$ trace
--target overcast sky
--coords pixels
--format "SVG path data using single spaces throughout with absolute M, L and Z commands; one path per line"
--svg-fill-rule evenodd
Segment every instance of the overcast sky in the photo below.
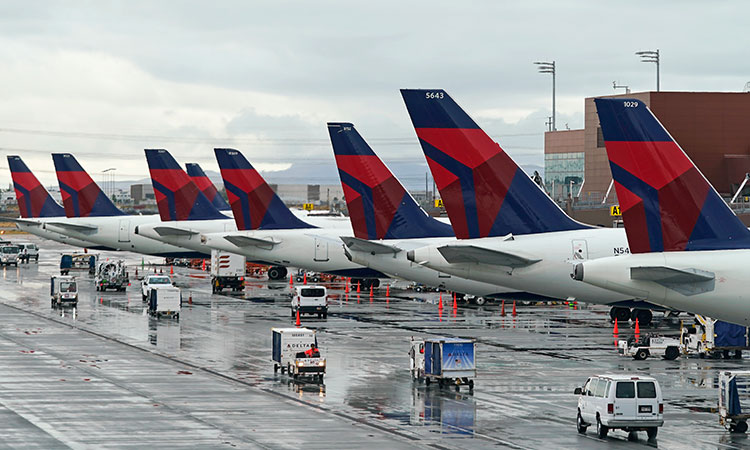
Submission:
M 325 122 L 350 120 L 390 166 L 424 161 L 398 90 L 405 87 L 445 88 L 512 157 L 522 164 L 543 164 L 543 133 L 551 108 L 551 78 L 536 72 L 533 60 L 556 60 L 558 129 L 583 127 L 583 97 L 614 93 L 612 81 L 629 85 L 634 92 L 655 89 L 655 66 L 639 62 L 634 51 L 659 48 L 662 56 L 661 90 L 741 91 L 750 78 L 747 30 L 750 3 L 739 1 L 630 1 L 626 2 L 580 1 L 388 1 L 366 2 L 308 1 L 129 1 L 1 2 L 0 8 L 0 152 L 21 155 L 45 184 L 56 184 L 49 152 L 72 152 L 98 182 L 102 170 L 116 166 L 118 180 L 147 176 L 143 147 L 169 149 L 180 162 L 200 162 L 207 170 L 216 170 L 212 147 L 229 146 L 239 149 L 261 170 L 279 170 L 302 160 L 314 171 L 333 162 Z M 10 182 L 5 157 L 0 175 Z

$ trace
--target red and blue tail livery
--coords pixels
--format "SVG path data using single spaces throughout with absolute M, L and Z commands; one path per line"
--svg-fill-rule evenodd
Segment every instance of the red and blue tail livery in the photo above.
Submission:
M 208 177 L 199 165 L 195 163 L 186 163 L 187 174 L 218 211 L 227 211 L 232 209 L 226 201 L 219 193 L 214 184 Z
M 234 149 L 216 148 L 215 153 L 238 230 L 271 229 L 289 229 L 316 228 L 296 217 L 240 152 Z
M 10 155 L 7 157 L 8 161 L 21 218 L 64 217 L 65 213 L 64 209 L 58 205 L 22 160 L 20 156 Z
M 444 203 L 456 235 L 460 239 L 502 236 L 509 234 L 526 234 L 583 229 L 589 227 L 568 217 L 530 178 L 469 116 L 444 90 L 405 89 L 401 92 L 427 161 Z
M 165 221 L 205 220 L 228 219 L 218 211 L 166 149 L 146 149 L 145 152 L 161 219 Z
M 52 155 L 61 192 L 66 216 L 70 218 L 75 217 L 98 217 L 123 215 L 124 213 L 118 209 L 81 166 L 72 154 L 66 153 L 53 153 Z
M 349 213 L 355 236 L 362 239 L 402 239 L 436 237 L 454 237 L 453 231 L 450 226 L 427 215 L 364 140 L 351 123 L 328 123 L 328 129 Z
M 630 249 L 632 253 L 750 248 L 750 233 L 653 114 L 641 100 L 621 98 L 600 98 L 595 100 L 612 174 L 626 229 Z

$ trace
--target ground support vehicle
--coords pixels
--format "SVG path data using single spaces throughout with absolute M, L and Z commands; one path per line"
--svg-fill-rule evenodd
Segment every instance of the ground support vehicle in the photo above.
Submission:
M 650 440 L 656 439 L 658 430 L 663 424 L 663 399 L 661 389 L 658 382 L 654 378 L 637 375 L 623 374 L 606 374 L 589 377 L 584 385 L 575 389 L 574 394 L 579 396 L 576 423 L 578 433 L 585 434 L 588 427 L 595 424 L 598 438 L 605 439 L 610 429 L 621 429 L 627 432 L 646 431 Z
M 291 304 L 291 314 L 294 318 L 299 310 L 299 315 L 308 314 L 317 314 L 318 318 L 327 318 L 328 310 L 328 299 L 326 286 L 298 286 L 294 288 Z
M 428 338 L 423 341 L 423 354 L 417 340 L 412 342 L 412 350 L 416 347 L 416 351 L 410 351 L 413 360 L 409 366 L 414 367 L 417 376 L 415 378 L 421 381 L 422 377 L 427 385 L 434 381 L 441 387 L 455 385 L 455 390 L 459 391 L 462 384 L 467 384 L 472 391 L 476 375 L 475 354 L 475 343 L 473 339 L 447 338 Z M 423 362 L 418 360 L 422 358 Z
M 179 318 L 182 302 L 180 289 L 171 285 L 163 285 L 159 286 L 154 286 L 149 290 L 148 301 L 148 310 L 149 314 L 159 317 L 164 316 Z
M 19 261 L 20 253 L 20 249 L 17 245 L 9 244 L 5 244 L 0 247 L 0 264 L 4 266 L 12 265 L 17 266 Z
M 129 279 L 125 264 L 121 259 L 117 261 L 106 261 L 98 264 L 95 279 L 95 286 L 97 291 L 105 291 L 108 289 L 113 289 L 119 292 L 124 292 L 129 283 Z
M 66 254 L 61 255 L 60 270 L 61 275 L 68 275 L 71 270 L 87 270 L 90 275 L 94 275 L 96 271 L 98 255 L 94 254 L 78 253 Z
M 78 300 L 78 294 L 77 283 L 74 277 L 65 275 L 66 276 L 52 276 L 50 280 L 51 307 L 70 306 L 77 306 Z
M 146 276 L 142 281 L 141 284 L 142 299 L 145 301 L 149 296 L 149 292 L 152 288 L 156 287 L 169 286 L 174 285 L 170 277 L 166 275 L 151 274 Z
M 744 433 L 749 429 L 747 422 L 750 417 L 750 404 L 747 404 L 747 400 L 750 396 L 750 371 L 722 371 L 719 375 L 719 419 L 720 423 L 731 432 Z M 742 404 L 745 399 L 745 405 Z
M 305 351 L 311 348 L 318 349 L 315 331 L 305 328 L 272 328 L 272 357 L 275 373 L 281 371 L 296 379 L 300 377 L 312 377 L 322 381 L 326 370 L 326 360 L 319 351 L 311 356 L 306 355 Z
M 697 353 L 699 357 L 721 357 L 728 358 L 733 355 L 737 359 L 741 358 L 743 350 L 750 349 L 748 338 L 748 328 L 743 326 L 713 319 L 704 316 L 696 315 L 694 324 L 682 326 L 680 338 L 684 353 Z
M 212 293 L 216 293 L 221 292 L 225 287 L 234 291 L 240 291 L 244 289 L 244 285 L 246 265 L 246 258 L 243 256 L 215 249 L 211 253 L 211 275 Z
M 674 337 L 661 336 L 650 334 L 643 337 L 641 340 L 637 340 L 633 337 L 627 340 L 618 340 L 618 352 L 624 356 L 630 356 L 637 360 L 644 360 L 651 356 L 660 356 L 668 360 L 673 360 L 680 356 L 681 352 L 681 339 Z
M 20 262 L 24 262 L 28 263 L 33 258 L 37 263 L 39 259 L 39 247 L 34 243 L 25 242 L 17 244 L 20 250 L 20 258 L 23 260 Z

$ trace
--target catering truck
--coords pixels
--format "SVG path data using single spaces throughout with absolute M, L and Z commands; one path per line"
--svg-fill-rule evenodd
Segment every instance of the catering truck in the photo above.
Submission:
M 164 316 L 178 318 L 181 310 L 181 293 L 180 289 L 171 285 L 165 285 L 153 286 L 148 292 L 148 312 L 152 315 L 158 317 Z
M 305 328 L 272 328 L 272 358 L 274 366 L 274 372 L 279 372 L 286 373 L 294 378 L 303 377 L 313 377 L 322 381 L 326 370 L 326 359 L 322 356 L 318 347 L 315 331 Z
M 244 283 L 246 267 L 246 258 L 243 256 L 215 249 L 211 253 L 211 275 L 212 293 L 221 292 L 225 287 L 234 291 L 242 291 L 244 288 Z
M 475 342 L 471 339 L 437 337 L 421 340 L 412 340 L 412 345 L 410 353 L 412 375 L 414 379 L 423 380 L 428 385 L 433 381 L 437 382 L 440 387 L 454 385 L 459 392 L 461 384 L 467 384 L 472 391 L 474 384 L 474 380 L 476 376 L 475 355 Z

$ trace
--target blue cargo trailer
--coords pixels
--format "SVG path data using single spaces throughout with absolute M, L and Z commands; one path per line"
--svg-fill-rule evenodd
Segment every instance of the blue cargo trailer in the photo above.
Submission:
M 471 390 L 476 376 L 475 353 L 475 343 L 473 339 L 451 338 L 433 338 L 424 340 L 424 371 L 425 383 L 429 384 L 434 379 L 441 387 L 453 384 L 460 391 L 460 384 L 467 384 Z

